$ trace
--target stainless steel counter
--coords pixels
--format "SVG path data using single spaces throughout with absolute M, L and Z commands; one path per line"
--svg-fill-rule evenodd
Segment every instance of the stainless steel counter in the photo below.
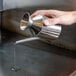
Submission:
M 76 51 L 72 51 L 68 50 L 55 46 L 44 43 L 40 41 L 35 41 L 27 43 L 17 44 L 19 45 L 14 45 L 14 43 L 15 41 L 21 39 L 26 37 L 24 37 L 18 34 L 5 30 L 3 30 L 3 35 L 2 33 L 4 40 L 3 38 L 3 43 L 1 47 L 0 45 L 0 76 L 69 76 L 72 72 L 76 70 Z

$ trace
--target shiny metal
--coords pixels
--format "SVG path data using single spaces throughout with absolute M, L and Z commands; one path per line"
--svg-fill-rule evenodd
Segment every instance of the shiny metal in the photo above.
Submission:
M 43 25 L 43 20 L 48 18 L 42 15 L 38 15 L 32 18 L 31 18 L 29 13 L 25 13 L 25 16 L 24 14 L 22 21 L 21 19 L 20 26 L 21 30 L 24 30 L 28 27 L 33 29 L 34 31 L 34 29 L 38 31 L 36 34 L 38 36 L 43 36 L 51 38 L 58 38 L 61 32 L 61 26 L 56 25 L 44 26 Z M 29 27 L 30 26 L 32 27 Z
M 41 31 L 39 32 L 38 36 L 47 38 L 54 39 L 58 38 L 61 32 L 61 26 L 51 25 L 53 26 L 42 27 Z
M 29 23 L 30 18 L 29 20 L 30 14 L 27 12 L 26 12 L 23 17 L 21 21 L 20 22 L 20 28 L 21 30 L 25 30 L 26 27 L 27 29 L 27 27 Z
M 15 44 L 17 44 L 30 41 L 41 39 L 38 37 L 30 37 L 32 38 L 28 38 L 16 41 Z
M 40 15 L 34 16 L 36 17 L 31 18 L 29 13 L 25 13 L 25 14 L 20 22 L 20 29 L 23 30 L 30 29 L 31 34 L 35 37 L 41 37 L 39 38 L 35 38 L 35 40 L 38 39 L 42 38 L 51 39 L 57 39 L 59 36 L 61 32 L 62 27 L 58 25 L 52 25 L 44 26 L 43 24 L 43 20 L 47 19 L 48 18 L 44 16 L 39 14 Z M 19 41 L 15 42 L 18 43 L 25 41 L 23 40 Z M 25 43 L 27 40 L 26 38 Z M 32 29 L 32 30 L 31 31 L 31 29 Z M 34 33 L 34 34 L 33 35 L 33 33 Z M 33 38 L 33 40 L 34 40 L 34 39 Z

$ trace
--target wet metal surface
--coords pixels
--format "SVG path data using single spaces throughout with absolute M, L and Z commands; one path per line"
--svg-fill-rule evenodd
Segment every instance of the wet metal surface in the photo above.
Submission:
M 19 35 L 15 34 L 14 33 L 5 31 L 7 33 L 4 33 L 5 37 L 4 36 L 5 40 L 3 40 L 3 43 L 1 47 L 0 48 L 0 76 L 69 76 L 72 72 L 76 70 L 76 52 L 74 51 L 67 50 L 62 48 L 57 47 L 52 45 L 46 44 L 40 41 L 35 41 L 27 43 L 20 44 L 16 45 L 14 45 L 14 42 L 19 39 L 22 39 L 23 37 Z

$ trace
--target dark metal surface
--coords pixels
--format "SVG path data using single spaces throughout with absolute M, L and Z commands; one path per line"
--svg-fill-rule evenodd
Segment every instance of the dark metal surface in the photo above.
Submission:
M 0 11 L 4 10 L 3 9 L 3 0 L 0 0 Z
M 1 45 L 2 33 L 1 35 L 2 29 L 1 31 L 2 25 L 2 12 L 0 12 L 0 45 Z
M 3 39 L 4 38 L 2 46 L 0 48 L 0 76 L 70 76 L 68 75 L 72 73 L 72 72 L 76 70 L 76 53 L 75 51 L 71 51 L 61 48 L 47 44 L 44 43 L 40 41 L 35 41 L 27 43 L 16 45 L 14 45 L 14 43 L 16 40 L 24 38 L 24 37 L 17 34 L 15 34 L 9 31 L 8 32 L 6 31 L 2 34 L 4 35 Z
M 1 27 L 0 29 L 0 44 L 1 42 Z M 1 26 L 1 12 L 0 14 L 0 28 Z

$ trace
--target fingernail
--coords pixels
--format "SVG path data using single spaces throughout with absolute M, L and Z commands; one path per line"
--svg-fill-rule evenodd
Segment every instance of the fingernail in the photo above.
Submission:
M 49 21 L 48 20 L 44 20 L 44 23 L 45 25 L 49 25 Z

